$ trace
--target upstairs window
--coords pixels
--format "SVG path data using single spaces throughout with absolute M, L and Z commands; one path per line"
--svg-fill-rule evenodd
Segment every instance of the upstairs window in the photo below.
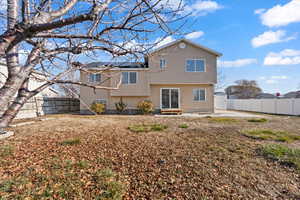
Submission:
M 137 72 L 122 72 L 122 84 L 136 84 L 137 80 Z
M 189 72 L 205 72 L 205 61 L 202 59 L 188 59 L 186 62 L 186 71 Z
M 166 60 L 164 59 L 160 59 L 160 68 L 162 69 L 166 67 Z
M 205 89 L 193 89 L 193 100 L 196 101 L 205 101 L 206 99 L 206 93 Z
M 90 74 L 89 77 L 89 82 L 95 83 L 96 82 L 101 82 L 101 74 Z

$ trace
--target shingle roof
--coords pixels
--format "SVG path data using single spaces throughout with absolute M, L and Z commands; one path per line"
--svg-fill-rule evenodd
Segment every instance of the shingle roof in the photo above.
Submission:
M 89 63 L 87 66 L 87 68 L 99 68 L 103 67 L 103 68 L 107 67 L 111 67 L 126 68 L 145 68 L 149 67 L 144 64 L 146 63 L 136 62 L 92 62 L 94 63 Z

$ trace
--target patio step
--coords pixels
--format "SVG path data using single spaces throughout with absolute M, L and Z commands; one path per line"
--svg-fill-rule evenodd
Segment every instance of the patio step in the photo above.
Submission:
M 172 114 L 181 115 L 182 114 L 182 110 L 180 109 L 162 109 L 161 112 L 161 114 Z

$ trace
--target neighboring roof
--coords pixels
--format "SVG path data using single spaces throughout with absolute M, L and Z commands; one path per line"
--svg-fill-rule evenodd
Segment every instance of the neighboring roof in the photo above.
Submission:
M 255 98 L 259 99 L 266 98 L 278 98 L 274 95 L 269 93 L 262 93 L 258 94 Z
M 300 91 L 292 91 L 294 92 L 290 92 L 288 93 L 283 95 L 284 98 L 300 98 Z
M 227 94 L 224 92 L 215 92 L 214 95 L 221 96 L 225 96 Z
M 179 39 L 169 43 L 161 46 L 155 49 L 149 53 L 150 55 L 156 52 L 161 50 L 162 49 L 166 48 L 180 42 L 185 42 L 196 47 L 204 50 L 219 57 L 223 55 L 222 54 L 216 51 L 204 46 L 193 42 L 187 39 L 183 38 L 181 39 Z
M 137 62 L 92 62 L 94 63 L 89 63 L 86 68 L 99 68 L 103 67 L 102 68 L 110 67 L 127 68 L 146 68 L 149 67 L 144 64 L 145 63 Z

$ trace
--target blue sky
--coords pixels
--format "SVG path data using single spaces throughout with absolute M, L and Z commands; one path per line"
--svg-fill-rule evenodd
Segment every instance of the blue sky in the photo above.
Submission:
M 189 32 L 195 32 L 187 38 L 203 45 L 223 53 L 219 63 L 219 68 L 225 76 L 226 85 L 233 84 L 234 80 L 245 79 L 257 80 L 264 92 L 269 92 L 273 93 L 277 92 L 284 93 L 298 89 L 300 85 L 300 36 L 299 32 L 300 28 L 300 0 L 253 0 L 249 1 L 243 0 L 229 0 L 203 1 L 197 0 L 188 3 L 195 9 L 200 9 L 201 12 L 190 18 L 196 21 L 190 28 Z M 171 2 L 176 2 L 176 0 L 172 0 Z M 172 40 L 171 36 L 168 40 Z
M 193 13 L 188 19 L 189 25 L 185 27 L 184 32 L 190 32 L 185 37 L 210 48 L 222 53 L 223 55 L 219 60 L 218 67 L 225 77 L 225 83 L 227 86 L 233 84 L 235 80 L 243 79 L 256 80 L 264 92 L 276 93 L 277 92 L 284 93 L 298 89 L 300 90 L 300 11 L 300 0 L 195 0 L 162 0 L 162 5 L 174 8 L 182 1 L 186 6 L 186 11 Z M 168 36 L 160 45 L 173 41 L 177 36 Z M 0 1 L 0 10 L 5 10 L 5 1 Z M 103 58 L 98 57 L 95 59 L 105 59 L 109 55 L 102 55 Z M 151 40 L 155 41 L 159 35 L 155 35 Z M 131 45 L 138 44 L 133 41 Z

